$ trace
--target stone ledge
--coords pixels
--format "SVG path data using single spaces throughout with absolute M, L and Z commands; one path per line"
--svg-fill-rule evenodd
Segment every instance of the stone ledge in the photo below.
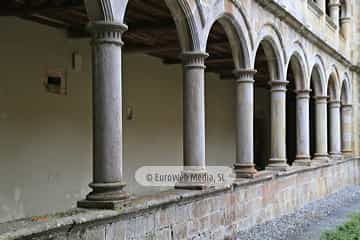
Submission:
M 174 203 L 184 202 L 201 198 L 211 195 L 215 195 L 219 193 L 223 193 L 232 189 L 232 186 L 218 186 L 209 189 L 196 191 L 192 190 L 170 190 L 146 196 L 133 199 L 129 201 L 119 202 L 116 210 L 98 210 L 72 209 L 67 212 L 18 220 L 0 224 L 0 240 L 6 240 L 36 237 L 38 234 L 49 233 L 62 230 L 69 231 L 76 225 L 91 225 L 94 221 L 98 224 L 100 222 L 105 223 L 110 222 L 115 219 L 120 219 L 139 212 L 143 212 L 158 208 L 161 208 Z
M 312 0 L 308 0 L 308 7 L 316 16 L 320 17 L 324 15 L 324 14 L 323 10 L 319 7 L 318 3 L 316 3 Z
M 337 29 L 337 26 L 331 18 L 327 15 L 326 18 L 326 22 L 328 27 L 334 31 L 338 30 Z
M 133 216 L 141 215 L 152 212 L 152 210 L 163 209 L 170 205 L 175 204 L 182 205 L 204 199 L 208 197 L 216 197 L 229 192 L 235 192 L 241 188 L 245 188 L 249 186 L 257 186 L 286 176 L 295 175 L 304 172 L 314 171 L 318 169 L 341 165 L 350 161 L 358 162 L 359 158 L 350 158 L 331 163 L 321 164 L 309 167 L 295 167 L 286 172 L 262 172 L 258 178 L 239 180 L 228 186 L 219 186 L 205 190 L 198 191 L 180 190 L 170 190 L 147 196 L 141 197 L 119 204 L 117 209 L 113 210 L 97 210 L 75 209 L 70 210 L 64 213 L 60 213 L 46 216 L 34 217 L 0 224 L 0 240 L 21 239 L 30 239 L 59 232 L 70 232 L 77 229 L 107 224 L 125 219 L 129 219 Z

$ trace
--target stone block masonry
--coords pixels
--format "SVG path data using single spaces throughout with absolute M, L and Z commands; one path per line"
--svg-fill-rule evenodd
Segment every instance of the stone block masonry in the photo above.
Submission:
M 22 239 L 41 240 L 45 239 L 62 240 L 128 240 L 132 239 L 143 240 L 175 240 L 198 239 L 211 239 L 216 240 L 231 239 L 240 231 L 282 215 L 290 213 L 310 202 L 324 197 L 340 190 L 347 186 L 356 185 L 360 183 L 359 164 L 358 159 L 349 159 L 331 163 L 321 164 L 309 167 L 294 167 L 286 172 L 270 172 L 256 179 L 246 179 L 238 181 L 229 186 L 197 191 L 179 190 L 173 190 L 162 192 L 153 196 L 149 196 L 133 199 L 113 210 L 93 210 L 77 209 L 64 213 L 0 224 L 0 239 Z

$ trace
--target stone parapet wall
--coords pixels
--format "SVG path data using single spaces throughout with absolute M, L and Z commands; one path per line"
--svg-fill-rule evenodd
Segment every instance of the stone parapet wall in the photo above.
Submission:
M 199 191 L 172 190 L 154 195 L 132 200 L 125 205 L 119 206 L 118 210 L 97 211 L 77 209 L 66 213 L 17 221 L 12 223 L 0 224 L 0 239 L 47 239 L 62 240 L 66 239 L 77 240 L 94 240 L 153 239 L 159 240 L 196 239 L 230 239 L 238 231 L 247 229 L 254 225 L 291 212 L 310 202 L 324 197 L 340 190 L 347 186 L 359 184 L 360 180 L 359 168 L 357 159 L 349 159 L 340 162 L 309 167 L 297 167 L 287 172 L 266 174 L 258 179 L 241 181 L 231 186 Z

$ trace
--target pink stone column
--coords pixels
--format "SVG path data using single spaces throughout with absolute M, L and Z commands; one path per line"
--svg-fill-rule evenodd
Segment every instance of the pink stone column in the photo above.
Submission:
M 286 152 L 286 88 L 288 81 L 275 80 L 270 82 L 271 86 L 271 158 L 269 159 L 269 163 L 266 169 L 276 171 L 286 171 L 289 167 L 287 163 Z
M 243 69 L 241 70 L 237 70 L 234 72 L 236 79 L 236 130 L 237 128 L 236 137 L 236 162 L 234 165 L 234 170 L 237 178 L 254 178 L 257 172 L 255 168 L 254 161 L 254 127 L 253 129 L 254 121 L 254 76 L 257 71 L 250 69 Z
M 310 100 L 309 102 L 310 96 L 310 90 L 298 90 L 296 98 L 297 98 L 296 105 L 297 109 L 296 110 L 297 114 L 296 119 L 297 141 L 297 153 L 296 158 L 293 165 L 302 166 L 311 166 L 310 147 L 310 123 L 309 108 Z
M 203 52 L 185 52 L 182 54 L 183 66 L 183 154 L 184 168 L 183 175 L 190 176 L 196 174 L 206 174 L 205 140 L 205 60 L 208 56 L 208 54 Z M 200 189 L 205 188 L 207 183 L 189 182 L 184 181 L 177 184 L 175 188 L 190 189 Z
M 129 195 L 122 189 L 126 186 L 123 180 L 123 145 L 122 112 L 122 73 L 121 69 L 122 63 L 122 47 L 123 43 L 121 37 L 123 32 L 127 30 L 127 26 L 122 24 L 99 21 L 90 23 L 90 30 L 92 35 L 93 71 L 93 171 L 93 181 L 89 186 L 94 190 L 88 194 L 85 200 L 78 203 L 78 207 L 95 208 L 114 208 L 117 202 L 126 199 Z

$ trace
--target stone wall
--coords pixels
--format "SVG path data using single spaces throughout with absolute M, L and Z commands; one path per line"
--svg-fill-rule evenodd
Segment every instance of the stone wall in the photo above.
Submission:
M 282 173 L 270 173 L 256 180 L 245 180 L 227 187 L 216 188 L 203 191 L 172 190 L 153 196 L 149 196 L 132 200 L 113 211 L 73 210 L 67 213 L 39 217 L 17 222 L 0 225 L 0 239 L 89 239 L 93 240 L 152 239 L 163 240 L 190 239 L 230 239 L 237 232 L 248 228 L 254 225 L 291 212 L 309 202 L 322 198 L 347 186 L 360 183 L 359 167 L 357 158 L 330 164 L 324 164 L 306 168 L 298 167 L 288 172 Z M 14 232 L 10 229 L 20 229 Z M 17 227 L 21 224 L 22 228 Z

